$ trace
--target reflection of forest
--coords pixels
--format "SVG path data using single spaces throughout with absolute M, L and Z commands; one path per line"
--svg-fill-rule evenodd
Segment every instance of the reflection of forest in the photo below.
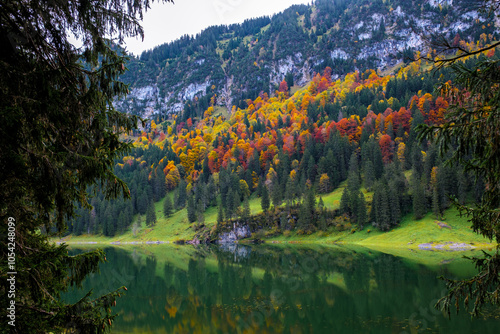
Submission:
M 450 321 L 432 307 L 437 297 L 441 296 L 444 286 L 436 277 L 441 274 L 424 267 L 410 267 L 397 258 L 386 254 L 369 255 L 348 251 L 316 250 L 297 248 L 278 249 L 264 246 L 239 246 L 223 249 L 215 247 L 203 248 L 186 258 L 187 267 L 169 261 L 169 257 L 176 258 L 182 249 L 168 249 L 161 255 L 142 256 L 136 253 L 114 248 L 106 249 L 108 263 L 102 266 L 100 275 L 96 275 L 84 283 L 84 291 L 93 287 L 97 294 L 124 284 L 128 287 L 127 295 L 118 300 L 115 310 L 120 315 L 114 326 L 114 332 L 191 333 L 237 333 L 241 332 L 276 333 L 336 333 L 340 332 L 355 333 L 419 332 L 428 327 L 434 332 L 452 332 L 456 333 L 489 332 L 497 326 L 494 321 L 473 321 L 465 314 Z M 72 293 L 69 297 L 78 298 Z

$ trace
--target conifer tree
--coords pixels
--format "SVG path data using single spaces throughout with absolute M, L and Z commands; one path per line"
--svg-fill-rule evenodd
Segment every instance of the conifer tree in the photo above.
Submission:
M 350 198 L 348 189 L 345 187 L 342 193 L 341 199 L 340 202 L 340 213 L 349 215 L 351 214 L 350 207 Z
M 273 177 L 273 181 L 271 185 L 271 195 L 272 203 L 275 208 L 281 205 L 282 198 L 281 187 L 278 181 L 278 177 L 274 176 L 276 177 Z
M 208 201 L 208 205 L 211 206 L 216 206 L 217 204 L 217 188 L 214 182 L 214 180 L 212 176 L 210 176 L 209 181 L 206 188 L 206 193 Z
M 233 192 L 232 188 L 229 188 L 226 198 L 226 203 L 225 210 L 226 208 L 225 215 L 227 219 L 232 219 L 236 210 L 235 200 L 235 196 Z
M 200 210 L 197 210 L 196 215 L 196 220 L 199 226 L 203 225 L 205 221 L 204 211 Z M 200 203 L 197 205 L 199 209 L 201 207 Z
M 340 174 L 339 167 L 339 163 L 337 159 L 335 157 L 332 149 L 330 148 L 329 148 L 326 155 L 326 171 L 330 179 L 330 185 L 333 189 L 337 187 L 340 182 L 339 176 Z
M 143 215 L 146 214 L 148 205 L 148 200 L 147 195 L 145 191 L 140 191 L 137 200 L 137 211 L 138 213 Z
M 307 208 L 308 210 L 311 214 L 312 217 L 314 213 L 316 206 L 316 198 L 315 194 L 314 187 L 310 187 L 310 188 L 307 193 L 306 202 Z
M 369 191 L 371 191 L 375 180 L 375 172 L 374 170 L 372 161 L 368 161 L 365 163 L 364 174 L 364 182 L 365 188 Z
M 319 226 L 318 226 L 322 231 L 326 231 L 327 229 L 326 212 L 324 202 L 322 199 L 322 197 L 321 196 L 318 202 L 319 223 Z
M 259 197 L 262 197 L 262 193 L 264 185 L 261 177 L 259 177 L 258 186 L 257 184 L 256 192 Z
M 173 209 L 173 206 L 172 201 L 170 197 L 170 194 L 167 194 L 163 203 L 163 212 L 165 217 L 169 217 L 172 215 L 174 207 Z
M 217 224 L 218 223 L 220 223 L 224 221 L 224 215 L 223 208 L 221 204 L 218 205 Z
M 251 213 L 249 201 L 248 197 L 245 197 L 244 202 L 243 200 L 242 217 L 245 221 L 246 220 L 250 217 Z
M 464 170 L 463 167 L 459 167 L 457 171 L 457 198 L 458 202 L 462 205 L 465 204 L 467 198 L 468 188 L 469 183 Z
M 147 210 L 146 217 L 146 224 L 149 226 L 153 226 L 156 224 L 157 220 L 154 202 L 151 200 L 149 203 Z
M 370 139 L 372 140 L 373 158 L 373 162 L 375 175 L 376 179 L 378 179 L 382 176 L 384 169 L 382 153 L 380 147 L 380 146 L 374 139 Z
M 299 208 L 297 224 L 298 229 L 302 231 L 302 232 L 306 231 L 310 222 L 310 214 L 307 208 L 307 205 L 305 200 L 303 200 Z
M 268 194 L 267 186 L 263 185 L 261 191 L 261 206 L 263 211 L 266 213 L 270 206 L 269 192 Z
M 419 177 L 421 177 L 423 172 L 424 167 L 423 163 L 421 150 L 420 146 L 415 143 L 414 144 L 412 148 L 412 164 L 413 172 Z
M 126 227 L 126 222 L 127 218 L 126 217 L 127 211 L 123 210 L 121 210 L 118 216 L 117 223 L 117 232 L 119 233 L 123 233 Z
M 362 229 L 367 220 L 367 212 L 366 201 L 363 193 L 360 190 L 359 194 L 358 207 L 357 219 L 357 223 L 360 227 Z
M 390 213 L 390 226 L 393 227 L 400 223 L 401 217 L 401 208 L 400 203 L 399 194 L 396 187 L 394 187 L 392 183 L 387 187 Z
M 437 186 L 436 186 L 432 188 L 432 208 L 435 218 L 439 220 L 440 218 L 441 220 L 441 211 L 439 197 L 439 192 L 437 188 Z
M 114 232 L 114 227 L 112 223 L 113 217 L 111 205 L 108 203 L 104 214 L 103 227 L 103 232 L 105 236 L 113 236 L 115 231 Z
M 418 176 L 415 172 L 412 176 L 412 192 L 413 192 L 412 196 L 413 210 L 414 218 L 418 220 L 424 217 L 425 213 L 427 212 L 425 195 L 424 188 Z
M 389 205 L 388 191 L 386 182 L 383 180 L 376 182 L 373 200 L 372 207 L 374 222 L 375 226 L 381 230 L 386 231 L 390 229 L 391 225 L 391 213 Z
M 182 178 L 178 186 L 176 195 L 175 204 L 176 209 L 180 210 L 186 206 L 187 195 L 186 190 L 186 183 Z
M 304 199 L 300 207 L 299 212 L 299 219 L 298 224 L 300 229 L 304 231 L 309 231 L 312 227 L 314 222 L 313 221 L 315 210 L 316 204 L 316 200 L 314 191 L 314 187 L 310 187 L 305 194 Z
M 469 206 L 455 203 L 462 214 L 468 217 L 474 231 L 498 242 L 500 241 L 500 216 L 498 212 L 500 195 L 500 163 L 498 130 L 500 126 L 499 108 L 500 94 L 498 82 L 500 71 L 498 59 L 481 59 L 471 68 L 463 64 L 460 60 L 470 56 L 495 50 L 500 44 L 499 42 L 493 42 L 483 47 L 447 56 L 434 59 L 438 66 L 449 66 L 456 75 L 453 84 L 443 83 L 439 90 L 445 93 L 451 102 L 444 122 L 440 125 L 420 126 L 419 137 L 437 143 L 439 151 L 445 153 L 454 150 L 449 162 L 458 162 L 477 177 L 483 179 L 488 186 L 479 203 Z M 438 305 L 449 314 L 452 307 L 458 310 L 460 301 L 464 302 L 466 311 L 469 312 L 469 304 L 473 305 L 472 314 L 476 316 L 480 314 L 481 308 L 486 304 L 500 305 L 500 275 L 500 254 L 498 246 L 494 254 L 485 254 L 480 258 L 472 258 L 478 272 L 475 276 L 462 280 L 447 279 L 448 294 L 439 300 Z M 498 19 L 498 2 L 490 0 L 480 3 L 480 9 L 488 14 L 488 19 Z M 449 44 L 444 46 L 444 51 L 450 50 Z
M 286 188 L 285 195 L 286 204 L 288 207 L 292 206 L 296 198 L 295 182 L 294 182 L 289 176 L 286 184 Z
M 191 196 L 188 196 L 187 205 L 187 214 L 189 222 L 191 223 L 195 222 L 197 218 L 196 213 L 197 212 L 195 204 L 195 200 L 193 195 L 189 195 Z

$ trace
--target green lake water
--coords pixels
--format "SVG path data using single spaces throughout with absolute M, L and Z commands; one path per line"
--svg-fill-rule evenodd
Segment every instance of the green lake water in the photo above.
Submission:
M 119 315 L 114 322 L 112 333 L 402 333 L 498 333 L 500 329 L 499 311 L 487 311 L 481 319 L 473 319 L 465 312 L 451 315 L 451 319 L 434 308 L 435 301 L 445 293 L 445 285 L 437 276 L 464 277 L 475 271 L 470 263 L 454 254 L 444 255 L 441 264 L 425 265 L 398 257 L 365 249 L 318 247 L 312 248 L 233 245 L 202 247 L 163 245 L 149 245 L 141 247 L 105 247 L 108 262 L 101 265 L 101 272 L 92 276 L 84 282 L 82 290 L 72 291 L 65 295 L 66 300 L 75 301 L 83 296 L 85 291 L 93 288 L 95 295 L 105 293 L 124 285 L 129 289 L 112 310 Z M 70 251 L 74 253 L 81 251 L 74 246 Z

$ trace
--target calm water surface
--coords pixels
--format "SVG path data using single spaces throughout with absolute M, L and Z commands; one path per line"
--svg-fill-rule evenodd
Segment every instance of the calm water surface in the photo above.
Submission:
M 83 290 L 73 291 L 65 295 L 68 300 L 75 301 L 91 288 L 97 294 L 104 294 L 124 284 L 128 289 L 126 295 L 118 299 L 114 311 L 120 315 L 113 324 L 113 333 L 499 333 L 498 311 L 488 313 L 484 318 L 472 320 L 467 314 L 452 315 L 451 320 L 433 307 L 438 298 L 444 294 L 444 284 L 437 276 L 458 277 L 473 273 L 470 263 L 462 259 L 446 260 L 441 265 L 427 266 L 397 257 L 364 249 L 279 247 L 234 245 L 223 247 L 216 246 L 195 248 L 191 246 L 152 245 L 141 248 L 106 248 L 108 262 L 101 265 L 101 273 L 85 280 Z M 71 248 L 74 253 L 82 250 Z

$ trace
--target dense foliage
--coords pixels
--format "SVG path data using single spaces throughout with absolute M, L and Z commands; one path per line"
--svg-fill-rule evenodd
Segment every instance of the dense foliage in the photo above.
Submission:
M 450 56 L 435 55 L 432 60 L 441 68 L 450 67 L 456 74 L 456 80 L 452 83 L 448 82 L 441 85 L 440 89 L 450 102 L 450 107 L 443 124 L 420 126 L 421 138 L 435 142 L 441 154 L 449 153 L 448 165 L 459 163 L 466 170 L 484 181 L 485 189 L 483 196 L 479 197 L 474 205 L 465 204 L 459 198 L 454 200 L 461 213 L 468 217 L 475 232 L 481 234 L 498 243 L 500 239 L 500 156 L 498 152 L 500 148 L 500 139 L 498 129 L 500 125 L 499 109 L 500 105 L 500 92 L 498 88 L 500 79 L 499 61 L 495 59 L 484 59 L 471 67 L 464 66 L 461 61 L 479 53 L 493 54 L 500 43 L 497 41 L 488 45 L 482 46 L 474 50 L 468 50 L 458 47 L 459 52 Z M 472 314 L 478 316 L 486 304 L 500 305 L 499 291 L 500 287 L 500 255 L 498 245 L 494 254 L 485 253 L 482 258 L 472 258 L 479 272 L 473 277 L 463 280 L 446 279 L 449 290 L 448 294 L 439 300 L 438 305 L 449 313 L 453 304 L 459 311 L 461 299 L 466 309 L 472 304 Z M 498 19 L 498 1 L 474 1 L 471 5 L 476 6 L 493 18 Z M 445 52 L 455 48 L 448 43 L 442 43 L 437 51 Z
M 418 220 L 431 209 L 438 220 L 442 218 L 444 210 L 451 205 L 449 195 L 456 196 L 463 203 L 480 198 L 484 188 L 482 176 L 476 182 L 461 166 L 444 164 L 446 157 L 440 157 L 434 144 L 418 141 L 415 129 L 421 124 L 443 125 L 449 100 L 433 90 L 436 82 L 453 80 L 452 70 L 443 69 L 436 73 L 421 71 L 426 62 L 416 62 L 400 69 L 396 75 L 380 76 L 373 70 L 350 73 L 342 80 L 332 80 L 330 68 L 316 75 L 310 84 L 291 96 L 285 80 L 271 98 L 264 92 L 254 100 L 247 100 L 245 109 L 234 108 L 229 118 L 223 114 L 215 112 L 213 106 L 208 107 L 201 118 L 186 118 L 179 115 L 158 124 L 151 120 L 150 130 L 125 138 L 134 140 L 135 149 L 115 165 L 115 172 L 128 182 L 131 190 L 132 202 L 103 202 L 101 196 L 94 198 L 94 210 L 90 212 L 82 208 L 80 217 L 71 222 L 70 233 L 102 233 L 109 236 L 122 232 L 132 224 L 138 224 L 133 215 L 145 215 L 150 201 L 158 201 L 166 195 L 173 200 L 170 211 L 187 207 L 188 221 L 203 224 L 203 211 L 220 203 L 218 221 L 246 218 L 249 210 L 244 207 L 250 197 L 260 196 L 263 211 L 283 206 L 288 208 L 299 207 L 298 216 L 290 223 L 275 222 L 281 229 L 296 229 L 304 233 L 332 228 L 343 229 L 357 226 L 361 228 L 369 224 L 385 231 L 397 226 L 405 214 L 412 213 Z M 345 184 L 338 210 L 333 213 L 318 207 L 319 203 L 311 200 L 317 193 L 328 193 Z M 463 65 L 469 67 L 477 60 L 470 60 Z
M 136 127 L 137 118 L 117 112 L 113 107 L 113 101 L 127 92 L 127 87 L 116 79 L 125 71 L 125 57 L 112 49 L 108 37 L 113 35 L 122 41 L 123 37 L 142 35 L 142 30 L 138 22 L 150 1 L 3 1 L 0 5 L 0 112 L 1 116 L 0 133 L 0 212 L 2 243 L 1 284 L 2 310 L 15 304 L 15 317 L 9 325 L 5 316 L 1 324 L 3 332 L 8 330 L 12 333 L 35 333 L 60 332 L 76 326 L 81 333 L 103 332 L 110 327 L 113 316 L 110 309 L 121 290 L 91 300 L 90 294 L 75 304 L 67 304 L 59 300 L 60 293 L 72 285 L 80 285 L 87 274 L 98 271 L 98 263 L 105 260 L 104 253 L 100 250 L 76 256 L 69 256 L 65 246 L 49 243 L 47 234 L 39 233 L 56 225 L 61 232 L 65 229 L 66 219 L 75 215 L 76 203 L 88 207 L 88 187 L 99 182 L 106 197 L 114 197 L 121 193 L 128 195 L 128 187 L 113 173 L 114 159 L 131 146 L 120 140 L 119 135 Z M 70 33 L 79 37 L 84 45 L 77 50 L 67 38 Z M 12 271 L 16 271 L 14 296 L 6 278 L 13 279 Z M 11 259 L 15 256 L 14 265 L 7 267 L 7 253 Z

